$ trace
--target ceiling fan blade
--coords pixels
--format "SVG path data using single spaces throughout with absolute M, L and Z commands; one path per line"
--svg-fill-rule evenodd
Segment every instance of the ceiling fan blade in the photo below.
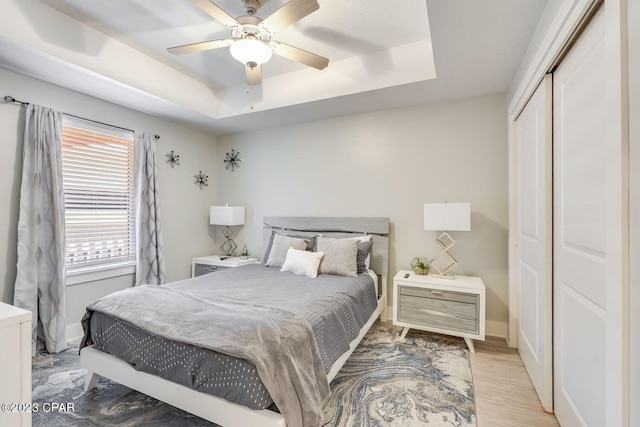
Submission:
M 257 85 L 261 83 L 261 69 L 260 65 L 257 65 L 253 67 L 246 66 L 246 76 L 247 84 L 250 85 Z
M 281 42 L 273 42 L 274 50 L 276 54 L 301 63 L 317 69 L 321 70 L 327 67 L 329 63 L 329 59 L 326 58 Z
M 208 0 L 188 0 L 193 4 L 211 16 L 215 19 L 223 24 L 228 27 L 234 27 L 239 25 L 235 18 L 231 16 L 217 5 Z
M 290 0 L 268 17 L 264 19 L 260 25 L 266 28 L 272 33 L 274 33 L 296 22 L 318 9 L 320 8 L 317 0 Z
M 168 48 L 167 51 L 172 54 L 178 55 L 191 53 L 215 49 L 228 46 L 232 44 L 233 40 L 231 39 L 222 39 L 216 40 L 207 41 L 184 45 Z

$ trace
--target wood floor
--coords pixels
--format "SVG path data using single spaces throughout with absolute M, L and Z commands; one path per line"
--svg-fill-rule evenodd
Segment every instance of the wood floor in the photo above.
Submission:
M 476 353 L 470 353 L 470 357 L 476 402 L 477 420 L 478 427 L 510 426 L 516 427 L 528 427 L 559 426 L 555 416 L 544 411 L 535 392 L 517 351 L 508 347 L 505 340 L 488 337 L 486 341 L 474 341 Z

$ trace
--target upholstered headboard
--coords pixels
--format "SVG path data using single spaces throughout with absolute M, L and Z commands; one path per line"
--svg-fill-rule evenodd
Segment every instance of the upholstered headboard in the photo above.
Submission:
M 292 234 L 307 235 L 321 234 L 326 237 L 347 237 L 364 234 L 371 235 L 374 242 L 372 249 L 370 267 L 379 275 L 386 278 L 388 273 L 389 247 L 388 235 L 389 231 L 389 218 L 383 217 L 295 217 L 273 216 L 264 218 L 263 239 L 263 247 L 266 248 L 273 230 Z

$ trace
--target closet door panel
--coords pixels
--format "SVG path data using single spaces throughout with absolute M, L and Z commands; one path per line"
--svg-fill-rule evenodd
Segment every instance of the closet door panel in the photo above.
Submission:
M 554 73 L 553 88 L 553 126 L 554 256 L 554 406 L 557 417 L 562 426 L 606 426 L 605 410 L 606 292 L 606 236 L 607 224 L 606 187 L 607 177 L 605 143 L 606 112 L 605 107 L 606 68 L 605 59 L 604 16 L 601 9 L 595 16 Z
M 552 285 L 551 262 L 552 245 L 551 216 L 552 192 L 551 187 L 552 79 L 549 74 L 541 83 L 514 123 L 517 179 L 516 221 L 517 241 L 517 276 L 519 292 L 519 303 L 518 350 L 536 391 L 545 410 L 551 412 L 553 408 L 552 347 Z

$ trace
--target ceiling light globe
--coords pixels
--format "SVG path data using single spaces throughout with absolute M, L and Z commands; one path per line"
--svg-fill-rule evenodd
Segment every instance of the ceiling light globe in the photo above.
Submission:
M 271 59 L 273 52 L 270 46 L 266 42 L 251 38 L 245 38 L 234 42 L 230 47 L 230 52 L 233 57 L 240 62 L 246 65 L 250 63 L 254 63 L 260 65 L 267 62 Z

